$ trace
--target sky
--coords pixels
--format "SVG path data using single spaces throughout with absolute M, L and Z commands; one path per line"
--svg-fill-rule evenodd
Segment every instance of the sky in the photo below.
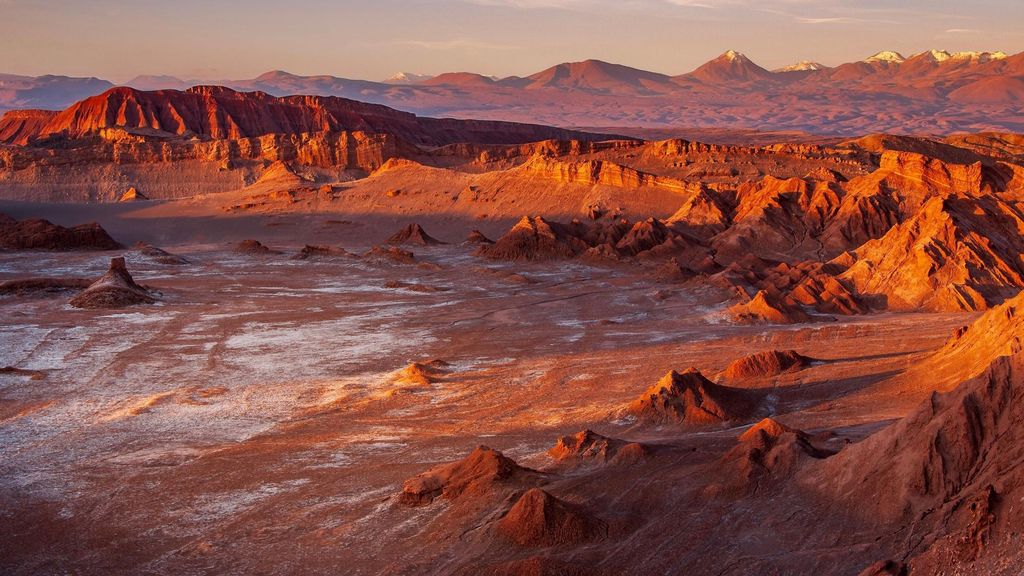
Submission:
M 246 79 L 277 68 L 301 75 L 323 74 L 380 81 L 399 71 L 428 74 L 466 70 L 494 76 L 527 75 L 558 63 L 593 58 L 673 75 L 687 72 L 731 48 L 741 52 L 769 69 L 807 59 L 830 65 L 862 59 L 884 49 L 910 54 L 930 49 L 1024 51 L 1024 0 L 503 0 L 371 0 L 366 2 L 315 0 L 0 0 L 0 74 L 95 76 L 122 82 L 140 74 L 166 74 L 189 80 Z

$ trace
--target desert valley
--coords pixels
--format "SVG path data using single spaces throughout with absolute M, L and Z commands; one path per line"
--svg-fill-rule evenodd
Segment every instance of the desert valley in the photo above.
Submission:
M 377 82 L 273 72 L 253 80 L 203 84 L 150 75 L 119 86 L 94 78 L 0 76 L 0 338 L 0 572 L 5 574 L 716 575 L 1020 575 L 1024 570 L 1024 53 L 932 51 L 906 57 L 891 51 L 834 68 L 808 62 L 770 72 L 732 50 L 687 74 L 669 76 L 594 60 L 561 64 L 527 77 L 454 73 Z

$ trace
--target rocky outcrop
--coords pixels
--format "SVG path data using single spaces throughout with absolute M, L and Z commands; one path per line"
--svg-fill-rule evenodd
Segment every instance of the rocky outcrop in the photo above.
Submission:
M 130 202 L 144 200 L 148 200 L 148 198 L 134 187 L 131 187 L 126 191 L 122 194 L 118 200 L 120 202 Z
M 601 540 L 607 535 L 608 527 L 606 523 L 592 516 L 580 507 L 560 500 L 541 488 L 532 488 L 524 493 L 511 508 L 495 525 L 495 531 L 504 538 L 522 547 L 544 547 L 577 545 Z
M 748 492 L 756 492 L 770 480 L 776 481 L 789 477 L 808 459 L 822 459 L 834 455 L 834 451 L 816 446 L 811 436 L 805 432 L 787 426 L 772 418 L 765 418 L 740 435 L 738 444 L 723 457 L 722 461 L 726 468 L 723 488 Z
M 159 264 L 179 266 L 190 264 L 189 260 L 179 255 L 173 254 L 150 244 L 142 242 L 137 242 L 134 246 L 134 250 L 139 254 Z
M 682 181 L 650 174 L 612 162 L 603 160 L 571 161 L 558 160 L 539 156 L 535 156 L 518 169 L 521 173 L 567 184 L 579 184 L 589 186 L 601 185 L 632 189 L 643 188 L 659 188 L 683 192 L 691 190 L 691 186 Z
M 589 430 L 583 430 L 573 435 L 563 436 L 558 439 L 553 447 L 547 451 L 548 455 L 561 464 L 575 465 L 598 464 L 628 464 L 637 462 L 645 458 L 649 453 L 650 449 L 643 444 L 606 437 Z
M 137 284 L 129 273 L 123 257 L 111 258 L 109 271 L 68 302 L 76 308 L 119 308 L 139 304 L 147 304 L 156 302 L 156 297 L 145 288 Z
M 301 250 L 292 257 L 293 260 L 305 260 L 327 258 L 336 258 L 340 257 L 353 258 L 357 256 L 348 251 L 343 248 L 323 245 L 305 245 Z
M 518 487 L 536 485 L 543 478 L 540 473 L 520 466 L 500 452 L 485 446 L 480 446 L 464 459 L 457 462 L 441 465 L 405 481 L 400 498 L 401 503 L 411 506 L 419 506 L 429 504 L 436 498 L 452 500 L 464 497 L 485 496 L 500 486 L 509 486 Z
M 939 311 L 982 310 L 1024 289 L 1024 242 L 1019 232 L 1024 226 L 1024 218 L 1015 207 L 994 197 L 974 198 L 956 195 L 931 199 L 909 220 L 894 227 L 879 239 L 866 243 L 851 254 L 852 263 L 839 277 L 852 286 L 861 298 L 875 301 L 877 306 L 895 310 L 921 309 Z
M 48 110 L 11 110 L 0 116 L 0 143 L 20 145 L 27 144 L 32 137 L 40 133 L 45 126 L 56 116 L 57 112 Z
M 798 307 L 781 302 L 776 298 L 769 296 L 765 290 L 760 290 L 751 298 L 744 302 L 738 303 L 728 308 L 727 313 L 733 321 L 743 324 L 791 324 L 811 321 L 810 315 Z
M 589 248 L 573 229 L 559 223 L 551 222 L 541 217 L 524 217 L 492 245 L 481 246 L 474 254 L 494 260 L 549 260 L 575 257 Z
M 1007 564 L 1007 557 L 988 552 L 994 542 L 1016 546 L 1017 531 L 1024 518 L 1020 509 L 1006 504 L 1024 498 L 1024 469 L 1019 465 L 1024 436 L 1019 423 L 1024 416 L 1024 354 L 998 357 L 981 376 L 965 382 L 948 394 L 934 394 L 908 416 L 801 475 L 804 486 L 830 495 L 834 502 L 856 503 L 856 514 L 872 518 L 876 525 L 907 532 L 893 552 L 906 559 L 911 572 L 935 573 L 969 565 L 986 573 L 990 567 Z
M 0 249 L 21 250 L 50 250 L 57 251 L 80 250 L 111 250 L 121 247 L 98 223 L 83 224 L 67 228 L 42 219 L 27 219 L 19 221 L 0 213 Z
M 811 365 L 813 359 L 802 355 L 793 350 L 770 350 L 745 356 L 733 362 L 724 370 L 722 375 L 728 379 L 735 379 L 768 377 L 799 370 Z
M 490 239 L 485 235 L 481 231 L 474 229 L 468 235 L 465 242 L 469 244 L 488 245 L 494 244 L 494 241 Z
M 386 133 L 416 145 L 435 146 L 463 142 L 514 144 L 556 138 L 589 140 L 595 138 L 587 134 L 543 126 L 502 122 L 423 118 L 383 106 L 335 97 L 311 96 L 274 97 L 262 92 L 239 92 L 220 86 L 197 86 L 184 91 L 170 90 L 147 92 L 125 87 L 118 87 L 77 103 L 53 117 L 32 136 L 41 138 L 49 136 L 78 139 L 112 127 L 182 136 L 195 136 L 221 140 L 234 140 L 277 134 L 292 135 L 347 132 Z
M 258 256 L 274 255 L 282 253 L 266 246 L 257 240 L 252 239 L 248 239 L 240 242 L 234 246 L 233 250 L 235 253 L 247 255 Z
M 0 282 L 0 295 L 28 296 L 57 294 L 67 292 L 76 292 L 90 286 L 94 281 L 82 278 L 57 278 L 39 277 L 35 278 L 13 279 Z
M 423 246 L 439 245 L 444 243 L 429 235 L 419 224 L 414 223 L 406 226 L 391 236 L 387 241 L 390 244 L 400 245 L 403 244 L 413 244 Z
M 374 246 L 360 257 L 365 261 L 376 264 L 415 264 L 417 260 L 413 252 L 401 249 L 395 246 L 381 247 L 383 246 Z
M 682 373 L 671 371 L 626 407 L 625 413 L 636 418 L 640 424 L 668 424 L 686 426 L 707 426 L 746 419 L 757 411 L 757 396 L 749 391 L 715 384 L 706 378 L 697 369 L 691 368 Z

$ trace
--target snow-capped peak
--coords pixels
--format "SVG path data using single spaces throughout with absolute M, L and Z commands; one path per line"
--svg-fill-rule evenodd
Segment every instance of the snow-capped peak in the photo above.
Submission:
M 413 84 L 431 79 L 434 76 L 405 72 L 399 72 L 384 81 L 385 83 L 400 84 Z
M 943 62 L 950 59 L 952 57 L 950 53 L 944 50 L 936 50 L 932 49 L 926 53 L 936 62 Z
M 722 56 L 727 60 L 731 62 L 739 60 L 742 61 L 747 59 L 745 55 L 739 52 L 730 49 L 725 52 Z
M 880 62 L 901 63 L 907 60 L 900 53 L 893 51 L 881 51 L 865 60 L 865 62 Z
M 806 60 L 774 70 L 774 72 L 784 72 L 807 71 L 821 70 L 827 68 L 826 66 L 820 63 Z
M 982 63 L 992 61 L 1005 59 L 1008 56 L 1003 52 L 999 51 L 993 52 L 963 51 L 952 53 L 950 57 L 954 60 L 969 60 L 973 62 Z

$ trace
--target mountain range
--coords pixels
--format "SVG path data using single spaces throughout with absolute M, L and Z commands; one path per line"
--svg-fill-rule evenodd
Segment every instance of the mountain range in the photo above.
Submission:
M 215 83 L 240 91 L 258 91 L 277 96 L 301 94 L 341 97 L 385 105 L 422 115 L 538 123 L 565 127 L 716 128 L 768 130 L 797 130 L 816 134 L 849 135 L 883 131 L 889 132 L 942 134 L 960 131 L 1024 130 L 1021 108 L 1024 97 L 1024 53 L 1008 56 L 1000 52 L 950 52 L 931 50 L 908 57 L 886 50 L 863 60 L 830 67 L 807 61 L 771 71 L 732 49 L 688 73 L 672 76 L 596 60 L 559 64 L 528 76 L 499 78 L 468 72 L 447 73 L 432 77 L 402 73 L 382 82 L 342 78 L 328 75 L 302 76 L 275 70 L 247 80 L 226 80 Z M 98 78 L 0 76 L 0 111 L 29 108 L 62 109 L 77 101 L 115 86 Z M 183 89 L 198 82 L 167 76 L 139 76 L 125 84 L 142 90 Z

